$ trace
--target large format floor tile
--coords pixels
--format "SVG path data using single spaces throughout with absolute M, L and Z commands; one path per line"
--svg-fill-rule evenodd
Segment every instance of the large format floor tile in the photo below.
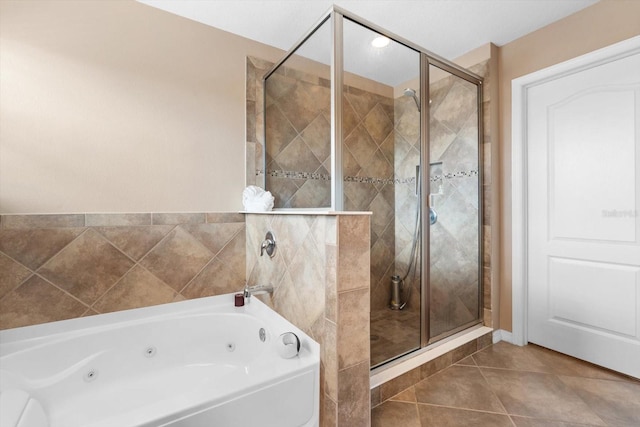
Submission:
M 542 373 L 505 370 L 501 369 L 481 368 L 483 374 L 509 414 L 543 418 L 561 421 L 597 425 L 605 425 L 581 398 L 555 375 Z
M 400 393 L 373 409 L 372 416 L 372 425 L 378 427 L 413 426 L 461 427 L 506 426 L 515 427 L 575 427 L 600 426 L 623 427 L 640 426 L 640 381 L 568 356 L 534 345 L 520 347 L 501 342 L 482 350 L 435 374 Z
M 502 405 L 490 388 L 478 367 L 454 365 L 419 383 L 415 387 L 415 391 L 417 402 L 468 409 L 482 410 L 491 412 L 504 413 L 505 411 Z

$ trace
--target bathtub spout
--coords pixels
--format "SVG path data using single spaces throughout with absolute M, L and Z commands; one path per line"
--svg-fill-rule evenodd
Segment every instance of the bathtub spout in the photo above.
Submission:
M 248 284 L 244 286 L 243 295 L 247 304 L 250 300 L 250 296 L 255 295 L 272 294 L 274 290 L 273 285 L 259 285 L 249 286 Z

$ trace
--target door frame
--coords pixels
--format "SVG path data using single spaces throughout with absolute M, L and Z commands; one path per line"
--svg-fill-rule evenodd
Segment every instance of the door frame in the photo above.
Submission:
M 640 52 L 640 35 L 549 67 L 512 80 L 512 124 L 511 157 L 512 184 L 511 195 L 512 223 L 511 229 L 512 287 L 512 343 L 518 345 L 526 345 L 528 341 L 528 273 L 527 268 L 528 250 L 528 220 L 527 216 L 528 210 L 527 201 L 528 197 L 527 166 L 527 138 L 528 90 L 537 85 L 583 71 Z

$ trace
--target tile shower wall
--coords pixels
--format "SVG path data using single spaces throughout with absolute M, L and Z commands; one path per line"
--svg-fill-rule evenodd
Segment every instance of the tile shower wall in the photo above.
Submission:
M 282 66 L 268 80 L 266 88 L 266 138 L 270 143 L 268 149 L 264 151 L 266 156 L 266 186 L 276 198 L 275 208 L 292 208 L 329 207 L 331 203 L 330 174 L 330 85 L 328 80 Z
M 321 426 L 370 426 L 369 365 L 369 215 L 318 215 L 246 214 L 247 234 L 246 248 L 247 256 L 247 276 L 249 284 L 271 283 L 275 288 L 273 295 L 260 297 L 282 315 L 297 325 L 321 344 Z M 260 256 L 260 245 L 267 231 L 273 231 L 277 243 L 275 257 Z
M 243 215 L 234 213 L 196 213 L 192 214 L 81 214 L 59 215 L 5 215 L 0 217 L 0 329 L 4 329 L 183 300 L 233 292 L 241 289 L 245 281 L 245 227 Z
M 320 77 L 282 66 L 269 80 L 266 104 L 269 121 L 266 131 L 267 139 L 278 142 L 267 156 L 266 185 L 276 197 L 276 206 L 285 208 L 330 206 L 330 82 Z M 394 270 L 395 237 L 394 134 L 394 111 L 393 88 L 388 88 L 389 97 L 348 86 L 344 87 L 343 115 L 344 143 L 343 147 L 345 211 L 371 211 L 371 262 L 372 306 L 380 306 L 388 303 L 388 278 Z M 272 64 L 257 58 L 247 57 L 247 183 L 261 186 L 263 174 L 264 138 L 262 77 Z M 375 290 L 384 282 L 385 291 Z
M 395 216 L 395 205 L 394 164 L 395 160 L 394 139 L 394 105 L 392 93 L 387 97 L 352 88 L 345 88 L 345 99 L 343 110 L 344 145 L 343 150 L 345 210 L 368 211 L 372 212 L 371 223 L 371 310 L 387 305 L 389 300 L 382 295 L 381 288 L 388 289 L 389 278 L 395 270 L 394 262 L 396 245 Z
M 430 83 L 430 160 L 434 166 L 431 170 L 431 193 L 432 207 L 438 212 L 438 221 L 430 227 L 431 234 L 430 257 L 430 288 L 431 294 L 430 323 L 431 335 L 435 336 L 473 321 L 482 315 L 479 311 L 478 274 L 479 216 L 478 195 L 478 131 L 476 86 L 452 75 Z

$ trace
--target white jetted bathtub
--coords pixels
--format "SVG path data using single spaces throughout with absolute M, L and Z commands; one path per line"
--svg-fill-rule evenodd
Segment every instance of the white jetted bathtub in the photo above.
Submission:
M 234 307 L 234 296 L 229 294 L 212 297 L 15 329 L 0 331 L 0 427 L 122 427 L 145 426 L 205 427 L 274 427 L 315 426 L 319 425 L 319 345 L 256 298 L 243 307 Z M 293 332 L 300 340 L 299 354 L 294 336 L 287 332 Z

